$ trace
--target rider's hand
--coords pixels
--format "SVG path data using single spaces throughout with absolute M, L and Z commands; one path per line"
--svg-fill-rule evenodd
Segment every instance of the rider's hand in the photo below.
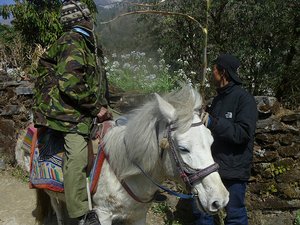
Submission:
M 100 111 L 97 115 L 98 119 L 99 122 L 103 122 L 104 121 L 112 118 L 112 116 L 110 112 L 109 112 L 107 108 L 103 107 L 101 107 Z

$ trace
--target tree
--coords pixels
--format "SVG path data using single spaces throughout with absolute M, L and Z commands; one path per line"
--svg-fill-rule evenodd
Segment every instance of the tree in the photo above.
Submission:
M 293 100 L 295 106 L 299 105 L 300 101 L 296 99 L 299 94 L 299 78 L 296 74 L 290 75 L 292 71 L 300 71 L 299 63 L 295 63 L 299 58 L 299 28 L 299 15 L 300 5 L 299 1 L 295 0 L 281 1 L 283 0 L 268 0 L 264 1 L 248 0 L 243 1 L 222 1 L 224 4 L 215 4 L 216 8 L 212 10 L 212 28 L 218 32 L 211 32 L 211 40 L 214 40 L 216 48 L 220 51 L 226 51 L 234 52 L 241 60 L 243 64 L 241 73 L 248 89 L 255 95 L 276 95 L 278 99 L 287 102 Z M 280 91 L 284 87 L 284 92 Z
M 30 46 L 35 46 L 36 44 L 40 44 L 45 47 L 52 43 L 60 36 L 62 32 L 62 28 L 59 19 L 59 15 L 61 4 L 62 4 L 60 0 L 22 0 L 15 0 L 15 4 L 2 6 L 0 9 L 0 13 L 4 18 L 8 18 L 11 14 L 13 17 L 12 23 L 15 30 L 20 32 L 23 38 L 24 42 Z M 82 0 L 87 4 L 92 13 L 98 12 L 96 6 L 93 0 Z
M 299 17 L 300 3 L 298 0 L 267 0 L 263 1 L 253 0 L 220 0 L 218 1 L 211 1 L 211 7 L 209 13 L 208 33 L 209 37 L 208 42 L 208 56 L 210 65 L 219 53 L 228 52 L 237 56 L 242 62 L 240 73 L 244 81 L 245 87 L 255 95 L 275 95 L 284 102 L 293 101 L 293 106 L 297 107 L 300 103 L 299 76 L 296 75 L 300 68 L 299 61 L 299 44 L 300 21 Z M 147 17 L 147 23 L 151 23 L 153 26 L 152 32 L 157 36 L 159 47 L 164 48 L 166 59 L 170 64 L 177 66 L 173 59 L 181 58 L 189 61 L 189 70 L 201 73 L 203 53 L 203 32 L 192 22 L 188 21 L 184 18 L 174 17 L 153 17 Z M 181 12 L 194 16 L 201 23 L 205 23 L 206 8 L 205 1 L 181 0 L 176 0 L 172 1 L 166 1 L 157 8 L 163 10 Z M 197 83 L 197 76 L 192 78 L 194 83 Z

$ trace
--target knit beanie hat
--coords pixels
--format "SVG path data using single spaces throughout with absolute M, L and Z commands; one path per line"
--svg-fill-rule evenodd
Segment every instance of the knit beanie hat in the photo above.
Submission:
M 86 5 L 86 4 L 83 3 L 77 0 L 68 0 L 63 3 L 60 14 L 60 20 L 61 24 L 65 27 L 71 27 L 74 25 L 76 25 L 81 21 L 85 19 L 85 20 L 89 20 L 91 19 L 91 15 L 90 11 Z

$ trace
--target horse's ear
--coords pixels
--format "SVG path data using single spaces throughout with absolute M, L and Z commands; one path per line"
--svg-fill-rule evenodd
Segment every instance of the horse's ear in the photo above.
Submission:
M 169 103 L 162 98 L 161 96 L 156 93 L 155 92 L 155 96 L 157 100 L 160 111 L 164 117 L 169 121 L 167 122 L 171 122 L 176 120 L 176 111 L 174 107 Z

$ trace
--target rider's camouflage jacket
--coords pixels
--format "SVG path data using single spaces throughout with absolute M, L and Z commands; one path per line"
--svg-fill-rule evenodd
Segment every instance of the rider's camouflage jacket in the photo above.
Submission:
M 35 84 L 34 103 L 34 122 L 36 126 L 46 126 L 55 130 L 64 132 L 79 133 L 85 135 L 89 133 L 91 127 L 92 119 L 99 113 L 101 106 L 107 106 L 106 94 L 107 82 L 103 65 L 102 63 L 96 63 L 94 39 L 73 30 L 65 33 L 41 56 L 37 70 L 37 75 Z

